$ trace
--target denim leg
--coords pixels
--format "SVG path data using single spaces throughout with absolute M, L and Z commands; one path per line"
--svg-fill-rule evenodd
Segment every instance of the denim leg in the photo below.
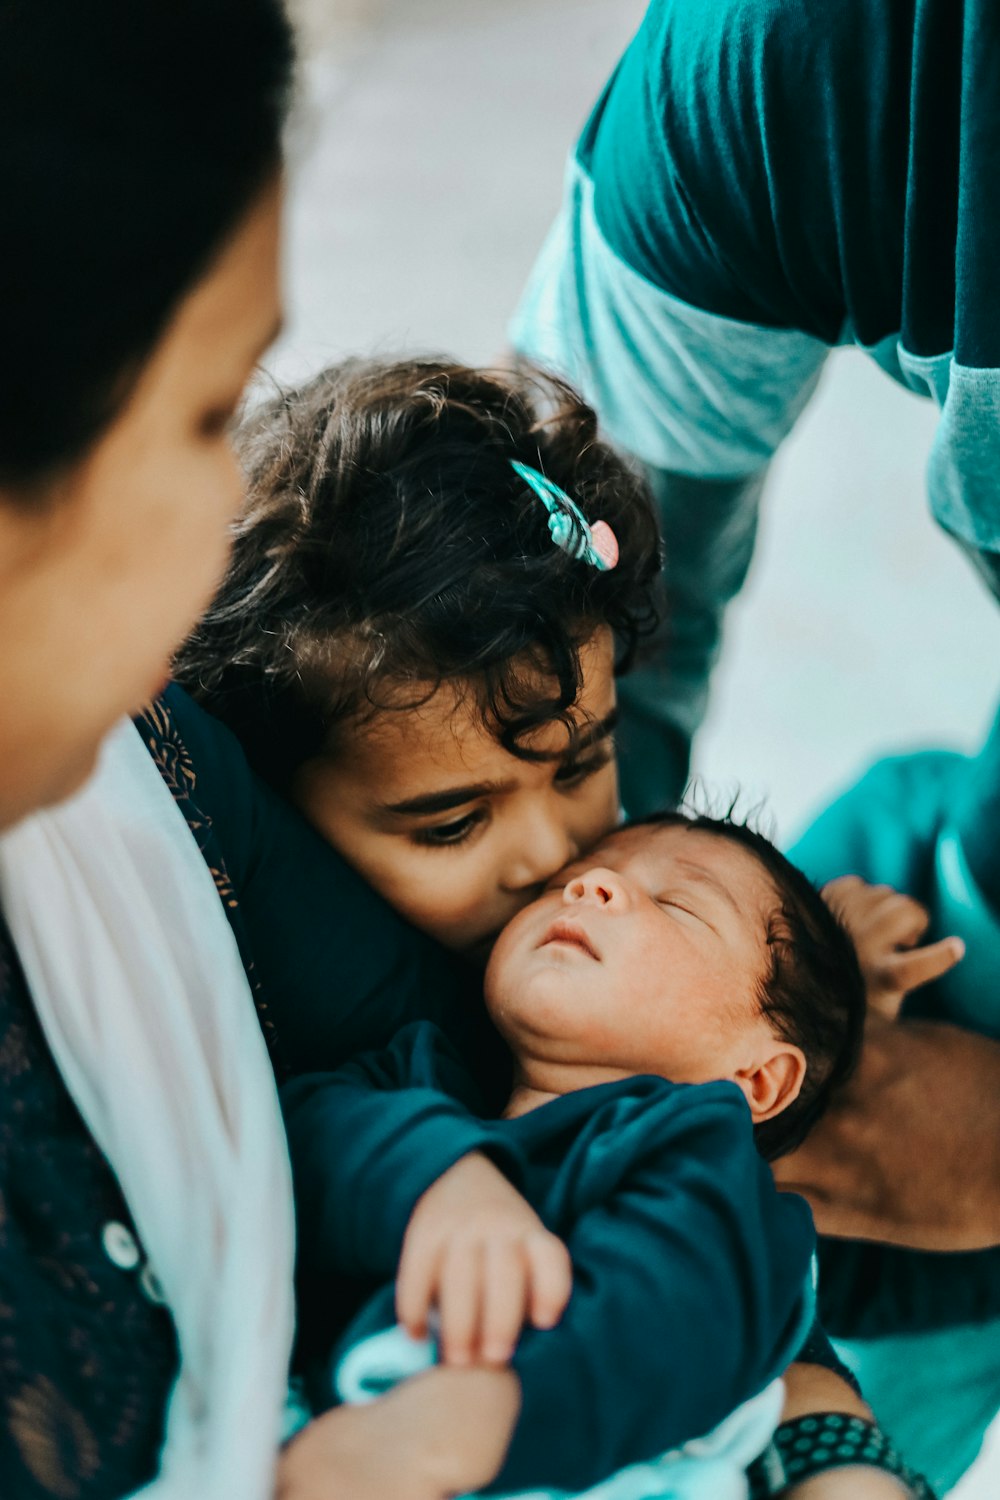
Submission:
M 735 480 L 716 480 L 685 476 L 644 466 L 656 502 L 665 549 L 666 619 L 639 666 L 622 681 L 620 689 L 621 719 L 618 736 L 622 801 L 628 814 L 638 816 L 677 803 L 683 794 L 689 770 L 691 740 L 705 713 L 710 674 L 719 653 L 724 608 L 744 584 L 752 555 L 765 470 Z

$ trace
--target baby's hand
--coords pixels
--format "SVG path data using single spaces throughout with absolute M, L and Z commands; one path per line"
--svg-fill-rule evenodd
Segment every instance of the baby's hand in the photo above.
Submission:
M 564 1244 L 549 1232 L 518 1192 L 484 1156 L 474 1153 L 460 1160 L 422 1195 L 412 1214 L 403 1245 L 396 1291 L 397 1317 L 413 1337 L 426 1337 L 431 1307 L 437 1306 L 442 1359 L 449 1364 L 505 1364 L 510 1360 L 525 1322 L 541 1330 L 553 1327 L 562 1315 L 571 1291 L 571 1262 Z
M 849 932 L 854 943 L 865 982 L 869 1005 L 888 1019 L 895 1019 L 906 994 L 942 976 L 957 964 L 964 955 L 964 944 L 958 937 L 949 937 L 923 947 L 917 946 L 929 926 L 929 913 L 918 901 L 885 885 L 872 886 L 853 874 L 836 879 L 823 887 L 822 896 Z

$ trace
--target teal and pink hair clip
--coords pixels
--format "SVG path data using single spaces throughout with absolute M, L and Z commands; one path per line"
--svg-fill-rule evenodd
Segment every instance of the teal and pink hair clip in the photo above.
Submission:
M 619 559 L 619 546 L 613 530 L 607 522 L 599 519 L 591 525 L 576 504 L 563 489 L 534 468 L 515 460 L 510 460 L 511 468 L 531 489 L 547 509 L 549 531 L 554 544 L 574 559 L 584 561 L 600 571 L 609 571 L 615 567 Z

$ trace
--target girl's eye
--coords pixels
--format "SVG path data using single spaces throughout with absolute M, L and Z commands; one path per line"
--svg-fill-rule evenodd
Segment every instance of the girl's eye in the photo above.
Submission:
M 567 763 L 559 767 L 554 778 L 557 785 L 564 788 L 577 786 L 585 782 L 610 763 L 613 756 L 613 746 L 608 745 L 605 749 L 584 761 Z
M 416 843 L 429 847 L 443 847 L 460 845 L 470 837 L 482 820 L 484 815 L 481 811 L 475 811 L 449 823 L 414 830 L 411 836 Z

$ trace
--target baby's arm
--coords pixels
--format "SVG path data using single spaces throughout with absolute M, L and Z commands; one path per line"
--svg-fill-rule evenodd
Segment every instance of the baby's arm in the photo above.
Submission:
M 440 1353 L 445 1363 L 462 1365 L 477 1362 L 501 1366 L 510 1360 L 523 1327 L 550 1329 L 560 1318 L 570 1294 L 572 1282 L 569 1254 L 561 1241 L 547 1231 L 535 1213 L 499 1172 L 478 1154 L 463 1158 L 428 1189 L 416 1206 L 406 1232 L 397 1281 L 396 1309 L 399 1320 L 414 1338 L 427 1335 L 430 1311 L 436 1308 Z
M 419 1049 L 428 1026 L 408 1027 L 383 1051 L 366 1054 L 333 1071 L 300 1076 L 280 1091 L 294 1178 L 300 1262 L 307 1270 L 373 1277 L 395 1276 L 407 1223 L 420 1196 L 459 1160 L 484 1148 L 490 1132 L 459 1100 L 421 1082 Z
M 650 1097 L 618 1096 L 577 1140 L 563 1173 L 568 1213 L 577 1217 L 566 1235 L 573 1263 L 574 1290 L 565 1314 L 553 1332 L 525 1334 L 512 1365 L 522 1385 L 522 1411 L 496 1489 L 547 1488 L 582 1491 L 626 1464 L 652 1458 L 708 1431 L 784 1369 L 800 1343 L 813 1236 L 806 1205 L 776 1192 L 768 1168 L 755 1152 L 746 1105 L 735 1089 L 723 1084 L 663 1093 L 653 1080 L 637 1080 Z
M 431 1307 L 438 1308 L 442 1350 L 447 1361 L 506 1362 L 526 1321 L 547 1328 L 559 1318 L 571 1290 L 567 1252 L 484 1151 L 516 1173 L 516 1160 L 461 1100 L 471 1086 L 450 1046 L 430 1024 L 420 1024 L 403 1030 L 389 1048 L 357 1059 L 333 1073 L 305 1076 L 281 1091 L 296 1191 L 300 1262 L 311 1271 L 392 1278 L 397 1272 L 398 1316 L 413 1335 L 423 1336 Z

